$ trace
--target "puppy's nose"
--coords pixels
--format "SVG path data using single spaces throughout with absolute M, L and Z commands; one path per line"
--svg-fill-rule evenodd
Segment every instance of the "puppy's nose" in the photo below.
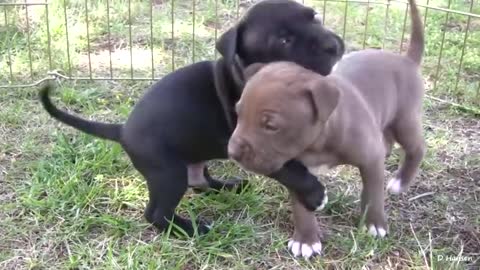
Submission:
M 241 161 L 247 153 L 249 148 L 247 143 L 244 140 L 240 139 L 236 139 L 232 138 L 228 145 L 228 154 L 230 158 L 237 161 Z
M 332 55 L 338 55 L 339 51 L 337 41 L 333 39 L 332 39 L 328 42 L 326 42 L 323 48 L 323 49 L 327 54 Z
M 340 56 L 344 54 L 345 48 L 343 40 L 338 36 L 332 32 L 331 36 L 328 41 L 324 42 L 323 50 L 327 53 L 334 56 Z

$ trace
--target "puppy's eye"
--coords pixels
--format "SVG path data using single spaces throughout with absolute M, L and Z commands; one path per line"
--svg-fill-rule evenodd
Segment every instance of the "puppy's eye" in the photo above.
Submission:
M 279 40 L 280 43 L 284 46 L 290 44 L 293 40 L 294 39 L 290 36 L 283 36 L 285 37 L 281 37 Z
M 275 132 L 279 130 L 278 126 L 276 126 L 272 119 L 273 118 L 267 115 L 264 115 L 262 118 L 262 128 L 270 132 Z

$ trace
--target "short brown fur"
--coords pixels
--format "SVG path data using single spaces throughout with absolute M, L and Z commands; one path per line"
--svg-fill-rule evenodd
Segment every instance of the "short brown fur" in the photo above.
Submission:
M 410 0 L 412 23 L 411 43 L 405 56 L 377 50 L 366 50 L 354 53 L 339 62 L 334 72 L 325 77 L 290 62 L 279 62 L 262 66 L 256 65 L 246 70 L 248 82 L 237 106 L 238 120 L 236 128 L 229 142 L 229 155 L 246 169 L 260 173 L 267 174 L 278 169 L 289 160 L 296 159 L 311 168 L 322 165 L 332 166 L 347 164 L 355 166 L 359 169 L 363 184 L 361 199 L 362 212 L 366 217 L 366 224 L 372 234 L 383 236 L 388 229 L 384 209 L 384 159 L 390 152 L 394 142 L 399 143 L 405 152 L 405 158 L 389 188 L 394 192 L 404 192 L 416 175 L 425 151 L 421 120 L 422 111 L 423 83 L 419 67 L 424 49 L 423 27 L 414 0 Z M 312 232 L 312 227 L 316 226 L 314 213 L 302 210 L 294 195 L 293 202 L 295 230 L 294 238 L 302 243 L 311 244 L 318 238 L 318 228 Z

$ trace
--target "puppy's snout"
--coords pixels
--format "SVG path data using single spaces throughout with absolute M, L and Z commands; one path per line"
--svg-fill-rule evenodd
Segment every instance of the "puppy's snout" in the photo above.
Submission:
M 327 41 L 324 42 L 323 51 L 333 56 L 335 56 L 339 57 L 343 55 L 345 50 L 345 48 L 343 40 L 338 36 L 332 32 L 330 32 L 330 36 Z
M 327 53 L 331 55 L 338 55 L 339 51 L 338 45 L 337 41 L 333 38 L 332 38 L 327 42 L 325 42 L 325 44 L 323 48 L 323 50 Z
M 229 143 L 228 146 L 228 154 L 230 158 L 234 160 L 239 161 L 243 160 L 248 154 L 251 149 L 248 143 L 244 140 L 240 138 L 232 138 Z

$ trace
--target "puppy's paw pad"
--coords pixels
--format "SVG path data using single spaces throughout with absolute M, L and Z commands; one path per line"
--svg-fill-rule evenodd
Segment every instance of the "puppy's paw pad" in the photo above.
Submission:
M 292 253 L 295 257 L 301 256 L 307 259 L 317 254 L 321 253 L 322 246 L 321 242 L 317 242 L 312 244 L 313 245 L 297 242 L 299 241 L 290 240 L 288 243 L 288 248 Z
M 404 191 L 402 187 L 402 180 L 396 177 L 394 178 L 392 178 L 387 185 L 387 189 L 390 193 L 395 194 L 399 194 Z
M 382 238 L 386 236 L 387 232 L 384 228 L 375 226 L 376 225 L 369 225 L 368 232 L 371 236 Z
M 320 206 L 318 206 L 315 210 L 315 211 L 319 211 L 323 210 L 328 202 L 328 198 L 327 191 L 325 188 L 325 193 L 324 198 Z

